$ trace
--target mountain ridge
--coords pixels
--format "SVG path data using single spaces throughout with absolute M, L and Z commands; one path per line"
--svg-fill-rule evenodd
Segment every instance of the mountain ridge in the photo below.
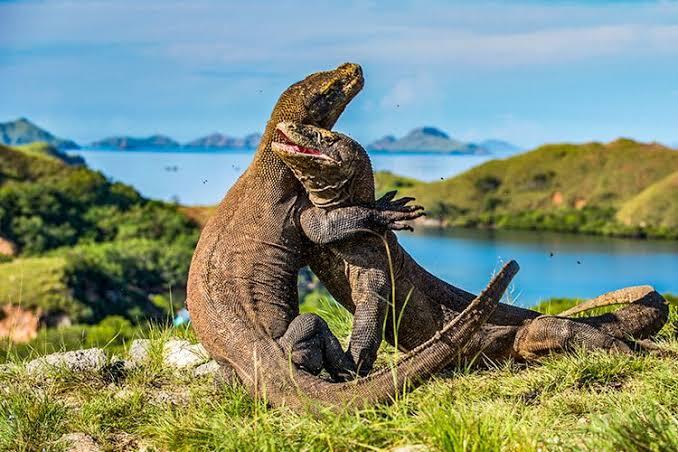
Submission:
M 43 129 L 24 117 L 21 117 L 15 120 L 0 123 L 0 144 L 4 144 L 9 146 L 22 145 L 38 142 L 44 142 L 60 150 L 78 149 L 81 147 L 72 140 L 60 138 Z
M 431 126 L 423 126 L 413 129 L 403 137 L 398 138 L 393 135 L 387 135 L 368 144 L 365 149 L 373 151 L 400 152 L 428 152 L 458 155 L 495 155 L 502 157 L 519 152 L 520 148 L 504 140 L 489 139 L 474 143 L 454 139 L 441 129 Z M 85 147 L 95 149 L 120 150 L 159 150 L 206 149 L 210 150 L 227 149 L 256 149 L 261 139 L 261 134 L 257 132 L 238 137 L 218 132 L 214 132 L 183 143 L 163 134 L 155 134 L 139 137 L 124 135 L 112 135 L 92 142 Z M 22 117 L 13 121 L 0 124 L 0 144 L 17 145 L 44 142 L 60 150 L 78 149 L 82 148 L 75 141 L 59 138 Z
M 405 136 L 398 138 L 393 135 L 387 135 L 368 144 L 365 149 L 376 151 L 401 152 L 430 152 L 463 155 L 482 155 L 515 153 L 519 151 L 518 147 L 503 140 L 491 139 L 484 140 L 479 143 L 465 142 L 452 138 L 445 132 L 438 128 L 431 126 L 422 126 L 411 130 Z

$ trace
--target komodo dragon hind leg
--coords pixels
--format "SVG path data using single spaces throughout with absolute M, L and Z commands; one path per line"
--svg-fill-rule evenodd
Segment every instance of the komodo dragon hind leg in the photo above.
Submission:
M 322 318 L 315 314 L 306 313 L 298 316 L 293 319 L 285 333 L 278 341 L 282 348 L 291 358 L 291 362 L 295 365 L 314 375 L 318 375 L 323 368 L 327 370 L 334 381 L 346 381 L 355 377 L 356 367 L 349 355 L 344 353 L 339 342 L 330 330 L 327 324 Z
M 585 349 L 598 349 L 614 351 L 625 353 L 631 353 L 631 348 L 623 341 L 603 332 L 592 326 L 561 317 L 545 315 L 528 321 L 518 330 L 513 346 L 515 354 L 522 359 L 530 360 L 554 351 L 566 351 L 581 347 Z
M 643 343 L 635 342 L 652 336 L 659 332 L 668 319 L 668 303 L 650 286 L 635 286 L 607 293 L 579 305 L 557 316 L 543 316 L 527 321 L 519 328 L 514 345 L 514 350 L 522 359 L 530 359 L 553 350 L 563 350 L 579 347 L 594 349 L 615 350 L 628 353 L 634 348 L 649 352 L 651 347 Z M 614 312 L 591 317 L 567 318 L 562 314 L 573 314 L 596 308 L 616 304 L 626 304 L 622 308 Z

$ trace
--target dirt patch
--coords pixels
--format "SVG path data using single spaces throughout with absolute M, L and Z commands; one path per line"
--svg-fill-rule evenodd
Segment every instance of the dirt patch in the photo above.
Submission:
M 12 257 L 16 255 L 17 251 L 17 248 L 15 244 L 11 241 L 2 237 L 0 237 L 0 253 L 1 255 L 10 256 Z
M 564 200 L 564 198 L 562 192 L 558 191 L 557 191 L 553 193 L 551 197 L 551 201 L 553 204 L 558 206 L 563 204 Z
M 36 337 L 40 326 L 40 313 L 14 305 L 9 304 L 0 307 L 0 337 L 7 337 L 11 342 L 20 343 L 25 343 L 30 341 Z

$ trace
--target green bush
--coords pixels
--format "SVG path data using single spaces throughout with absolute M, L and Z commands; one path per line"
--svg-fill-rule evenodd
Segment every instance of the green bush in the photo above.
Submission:
M 65 258 L 67 265 L 68 285 L 74 297 L 88 307 L 77 320 L 94 323 L 109 315 L 121 315 L 134 321 L 149 318 L 164 318 L 168 313 L 156 305 L 151 298 L 154 294 L 166 294 L 175 288 L 182 291 L 185 285 L 193 249 L 195 245 L 195 238 L 190 236 L 180 236 L 170 243 L 155 240 L 139 239 L 98 244 L 90 244 L 57 250 L 52 254 Z
M 16 243 L 23 255 L 36 255 L 61 247 L 85 243 L 142 238 L 170 242 L 181 236 L 197 236 L 197 226 L 177 209 L 175 205 L 143 199 L 132 187 L 119 183 L 112 183 L 102 174 L 82 166 L 70 166 L 52 157 L 39 156 L 0 146 L 0 235 Z

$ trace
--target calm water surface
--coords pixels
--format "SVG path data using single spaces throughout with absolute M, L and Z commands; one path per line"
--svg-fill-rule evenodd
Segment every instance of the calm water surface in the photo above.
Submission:
M 628 285 L 651 284 L 662 292 L 678 293 L 678 242 L 633 240 L 550 233 L 468 230 L 428 231 L 400 235 L 401 243 L 416 260 L 435 275 L 471 291 L 478 291 L 486 284 L 491 274 L 509 259 L 515 259 L 521 264 L 521 271 L 515 279 L 511 295 L 518 305 L 529 306 L 549 297 L 590 297 Z M 133 185 L 145 196 L 166 200 L 177 199 L 184 204 L 212 204 L 218 201 L 250 163 L 253 153 L 248 151 L 233 151 L 214 153 L 199 153 L 92 151 L 78 151 L 92 168 L 99 170 L 111 178 Z M 488 160 L 488 157 L 469 157 L 428 154 L 403 154 L 371 153 L 374 168 L 429 181 L 452 176 Z
M 172 200 L 177 199 L 184 204 L 213 204 L 219 201 L 251 162 L 253 155 L 252 151 L 235 150 L 219 152 L 165 152 L 80 150 L 74 153 L 84 157 L 89 167 L 99 170 L 113 179 L 127 183 L 135 187 L 145 196 L 157 199 Z M 458 156 L 431 154 L 401 153 L 395 155 L 382 152 L 370 153 L 374 170 L 385 170 L 427 181 L 453 176 L 490 159 L 488 156 Z
M 647 284 L 652 285 L 661 292 L 678 293 L 678 242 L 638 240 L 530 231 L 501 231 L 454 229 L 443 231 L 433 230 L 399 235 L 400 243 L 423 267 L 442 279 L 476 293 L 484 287 L 492 273 L 500 268 L 503 263 L 511 259 L 516 259 L 522 268 L 515 278 L 511 294 L 517 305 L 530 306 L 552 297 L 590 298 L 611 290 L 633 285 Z

